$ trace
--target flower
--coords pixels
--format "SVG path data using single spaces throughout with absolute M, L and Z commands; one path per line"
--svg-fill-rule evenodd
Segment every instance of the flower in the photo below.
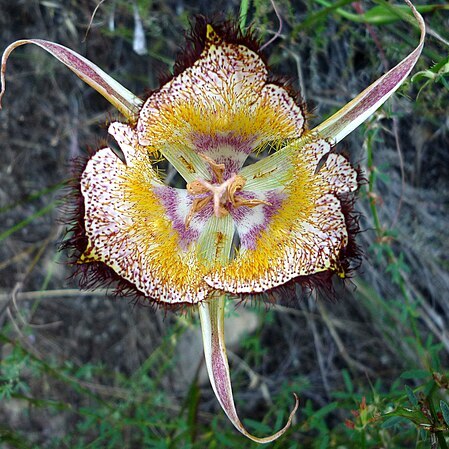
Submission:
M 335 151 L 335 145 L 373 112 L 399 87 L 414 65 L 423 47 L 424 26 L 421 17 L 408 1 L 422 31 L 420 45 L 405 59 L 328 120 L 313 130 L 307 129 L 305 109 L 289 88 L 273 79 L 255 41 L 232 26 L 199 22 L 194 34 L 196 40 L 184 61 L 176 64 L 174 76 L 143 102 L 86 59 L 59 44 L 38 40 L 19 40 L 6 49 L 2 62 L 0 100 L 4 93 L 6 60 L 13 49 L 25 43 L 37 44 L 52 54 L 107 98 L 128 119 L 127 123 L 113 122 L 108 129 L 124 154 L 124 161 L 108 146 L 91 155 L 80 177 L 81 208 L 79 224 L 70 242 L 79 250 L 77 262 L 83 272 L 90 271 L 96 280 L 101 273 L 117 278 L 131 291 L 162 305 L 196 305 L 200 315 L 206 363 L 213 389 L 222 407 L 236 428 L 253 441 L 271 442 L 286 431 L 298 406 L 298 399 L 284 428 L 263 439 L 248 433 L 238 418 L 233 399 L 223 331 L 225 297 L 268 292 L 289 282 L 307 283 L 337 275 L 345 278 L 355 254 L 353 219 L 347 206 L 358 187 L 357 172 L 346 158 Z M 186 181 L 186 189 L 166 185 L 154 163 L 164 157 Z M 246 164 L 249 156 L 272 150 L 270 155 L 252 164 Z

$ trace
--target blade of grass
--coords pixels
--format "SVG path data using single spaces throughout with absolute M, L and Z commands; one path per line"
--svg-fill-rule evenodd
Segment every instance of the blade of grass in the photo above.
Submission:
M 31 215 L 17 223 L 13 226 L 0 234 L 0 241 L 5 239 L 14 233 L 22 229 L 31 223 L 36 219 L 46 214 L 52 210 L 56 207 L 58 203 L 57 201 L 54 201 L 40 209 Z
M 33 201 L 42 197 L 49 193 L 52 193 L 57 191 L 61 188 L 66 186 L 68 183 L 68 181 L 60 181 L 62 182 L 45 187 L 40 190 L 10 204 L 0 208 L 0 214 L 7 212 L 23 204 Z
M 246 24 L 248 13 L 249 8 L 250 0 L 241 0 L 239 16 L 239 24 L 241 31 L 244 31 Z

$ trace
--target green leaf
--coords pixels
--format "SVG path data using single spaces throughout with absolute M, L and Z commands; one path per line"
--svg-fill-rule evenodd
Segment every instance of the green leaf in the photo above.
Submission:
M 326 0 L 317 0 L 315 1 L 321 5 L 326 6 L 326 8 L 313 16 L 311 17 L 321 16 L 335 10 L 336 13 L 349 20 L 358 23 L 366 23 L 379 26 L 394 23 L 401 20 L 401 16 L 408 15 L 411 17 L 410 11 L 408 7 L 404 5 L 378 5 L 371 8 L 362 14 L 353 13 L 341 8 L 344 4 L 349 2 L 342 1 L 334 4 Z M 449 9 L 449 5 L 443 5 L 434 4 L 430 5 L 417 5 L 416 8 L 418 12 L 422 14 L 435 12 L 434 11 L 443 9 L 445 10 Z M 310 25 L 311 21 L 308 20 L 306 25 Z
M 427 370 L 419 369 L 412 369 L 414 370 L 410 370 L 403 372 L 400 376 L 401 378 L 406 379 L 421 379 L 430 377 L 431 375 Z
M 407 394 L 409 400 L 412 405 L 416 407 L 418 404 L 418 400 L 413 390 L 407 385 L 405 385 L 405 390 Z
M 334 410 L 338 407 L 338 403 L 336 402 L 331 402 L 320 409 L 313 414 L 312 419 L 318 419 L 322 418 Z
M 321 441 L 319 445 L 318 449 L 327 449 L 329 448 L 330 438 L 329 434 L 324 434 L 326 435 L 321 435 Z
M 396 427 L 403 424 L 407 423 L 407 419 L 403 417 L 399 416 L 394 416 L 387 419 L 387 420 L 382 423 L 381 427 L 385 429 Z
M 440 406 L 441 410 L 445 423 L 449 426 L 449 406 L 445 401 L 441 400 L 440 402 Z
M 244 420 L 246 425 L 254 430 L 259 433 L 266 433 L 270 432 L 270 428 L 267 424 L 249 418 L 245 418 Z
M 406 14 L 411 16 L 410 11 L 407 6 L 403 5 L 386 6 L 384 5 L 377 5 L 359 16 L 363 17 L 363 21 L 375 25 L 384 25 L 394 23 L 401 19 L 400 14 Z M 416 7 L 417 11 L 422 14 L 432 12 L 438 9 L 448 9 L 448 6 L 433 4 L 435 5 L 421 5 Z
M 353 393 L 354 391 L 354 387 L 352 381 L 348 372 L 345 368 L 343 371 L 342 369 L 342 374 L 343 378 L 346 388 L 349 393 Z
M 241 0 L 239 18 L 240 16 L 239 25 L 241 30 L 244 31 L 245 29 L 248 13 L 249 8 L 250 0 Z
M 385 422 L 387 422 L 388 418 L 393 417 L 397 417 L 406 419 L 412 421 L 415 425 L 430 424 L 428 417 L 420 410 L 401 407 L 399 407 L 392 412 L 386 413 L 383 417 L 387 419 Z

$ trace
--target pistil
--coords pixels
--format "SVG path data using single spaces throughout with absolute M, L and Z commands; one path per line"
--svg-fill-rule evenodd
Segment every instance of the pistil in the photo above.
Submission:
M 210 165 L 211 169 L 215 176 L 217 183 L 210 182 L 203 179 L 199 179 L 187 184 L 187 191 L 192 195 L 198 197 L 193 200 L 192 205 L 185 222 L 186 228 L 189 226 L 194 214 L 202 210 L 213 200 L 213 205 L 214 215 L 219 218 L 228 215 L 228 202 L 234 207 L 253 207 L 264 204 L 270 206 L 269 202 L 257 199 L 246 199 L 238 197 L 236 193 L 242 190 L 246 182 L 245 178 L 237 174 L 233 174 L 225 181 L 223 181 L 223 175 L 225 167 L 224 164 L 218 164 L 209 157 L 202 155 L 201 157 Z

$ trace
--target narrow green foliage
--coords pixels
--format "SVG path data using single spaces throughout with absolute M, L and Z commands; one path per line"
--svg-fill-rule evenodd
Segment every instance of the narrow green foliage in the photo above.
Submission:
M 57 206 L 57 202 L 53 201 L 35 212 L 29 216 L 17 223 L 10 228 L 1 233 L 0 234 L 0 241 L 5 239 L 14 233 L 24 228 L 30 224 L 36 219 L 45 215 L 53 210 Z
M 406 387 L 404 387 L 407 394 L 409 400 L 411 404 L 415 407 L 418 405 L 418 399 L 415 394 L 413 390 L 407 385 L 404 386 Z
M 347 10 L 340 8 L 350 2 L 342 0 L 336 3 L 332 3 L 326 0 L 314 0 L 319 4 L 326 7 L 321 14 L 326 14 L 334 11 L 346 19 L 358 23 L 365 23 L 380 26 L 394 23 L 405 18 L 411 20 L 413 17 L 407 5 L 395 5 L 393 6 L 382 1 L 382 4 L 375 6 L 360 14 L 355 14 Z M 440 10 L 449 9 L 448 5 L 431 4 L 433 5 L 416 5 L 417 10 L 422 14 L 431 13 Z
M 250 0 L 241 0 L 240 7 L 239 18 L 239 22 L 240 28 L 243 32 L 245 29 L 248 15 L 248 11 L 250 6 Z
M 445 422 L 448 427 L 449 425 L 449 406 L 445 401 L 441 400 L 440 403 L 441 412 L 443 416 Z

